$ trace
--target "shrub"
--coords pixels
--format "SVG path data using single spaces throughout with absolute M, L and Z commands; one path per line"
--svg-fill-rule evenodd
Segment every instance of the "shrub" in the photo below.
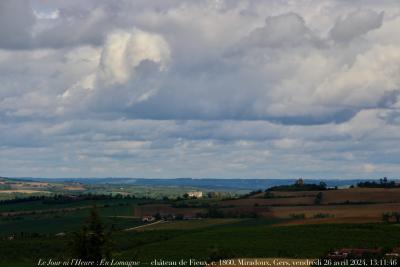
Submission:
M 318 214 L 314 214 L 313 218 L 334 218 L 334 214 L 324 213 L 316 213 Z
M 301 213 L 297 214 L 291 214 L 288 216 L 292 219 L 305 219 L 305 217 L 306 217 L 304 213 Z
M 314 204 L 318 205 L 321 204 L 322 198 L 322 192 L 319 192 L 316 196 L 314 202 Z

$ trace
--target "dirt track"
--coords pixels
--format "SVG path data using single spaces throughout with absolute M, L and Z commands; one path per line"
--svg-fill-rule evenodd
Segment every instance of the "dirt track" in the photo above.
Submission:
M 130 228 L 125 229 L 122 231 L 129 231 L 136 230 L 147 227 L 158 224 L 167 222 L 163 220 L 160 220 L 149 224 L 142 225 Z

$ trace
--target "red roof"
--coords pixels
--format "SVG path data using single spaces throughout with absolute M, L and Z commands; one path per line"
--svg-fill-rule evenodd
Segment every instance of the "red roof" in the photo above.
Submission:
M 350 254 L 358 256 L 362 256 L 364 254 L 369 253 L 374 254 L 378 254 L 382 252 L 382 250 L 381 248 L 371 249 L 353 248 L 343 248 L 337 251 L 340 253 L 345 254 Z
M 365 254 L 378 254 L 382 252 L 382 249 L 380 248 L 372 249 L 352 248 L 341 248 L 343 249 L 339 249 L 328 254 L 328 257 L 335 260 L 340 260 L 344 259 L 348 257 L 348 255 L 352 255 L 357 257 L 361 257 Z

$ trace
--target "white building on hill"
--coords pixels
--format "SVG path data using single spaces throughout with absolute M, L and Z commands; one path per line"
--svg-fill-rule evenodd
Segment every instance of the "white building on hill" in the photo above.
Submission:
M 191 191 L 187 193 L 187 194 L 189 198 L 196 197 L 194 198 L 199 198 L 203 197 L 203 192 L 199 191 Z

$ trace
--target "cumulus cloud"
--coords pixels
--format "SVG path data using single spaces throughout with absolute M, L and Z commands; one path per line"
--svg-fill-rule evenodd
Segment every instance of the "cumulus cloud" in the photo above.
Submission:
M 160 35 L 148 33 L 134 29 L 133 32 L 116 32 L 112 33 L 108 36 L 104 47 L 102 53 L 100 64 L 99 75 L 100 82 L 115 84 L 125 83 L 135 75 L 134 71 L 137 66 L 144 61 L 151 61 L 160 65 L 160 69 L 164 69 L 169 58 L 170 51 L 169 50 L 168 45 Z
M 144 101 L 157 92 L 158 87 L 146 86 L 145 81 L 146 77 L 136 77 L 141 75 L 141 68 L 145 68 L 150 64 L 151 74 L 157 75 L 157 72 L 164 71 L 167 66 L 170 55 L 170 51 L 168 45 L 161 35 L 155 34 L 136 29 L 129 31 L 118 31 L 110 33 L 107 37 L 104 46 L 98 53 L 98 63 L 93 72 L 84 77 L 65 91 L 59 96 L 60 104 L 57 110 L 61 113 L 69 112 L 76 109 L 77 100 L 81 102 L 81 109 L 91 109 L 102 110 L 108 108 L 124 109 L 124 106 L 128 106 L 134 103 Z M 136 80 L 142 81 L 141 86 L 136 86 Z M 108 97 L 112 93 L 112 98 Z
M 319 102 L 325 103 L 330 102 L 329 104 L 340 103 L 345 106 L 353 106 L 359 109 L 384 106 L 385 107 L 391 107 L 397 100 L 397 96 L 400 86 L 400 80 L 398 76 L 400 69 L 400 52 L 397 46 L 388 45 L 386 46 L 376 45 L 364 53 L 357 55 L 352 65 L 344 68 L 327 78 L 321 85 L 316 92 Z

